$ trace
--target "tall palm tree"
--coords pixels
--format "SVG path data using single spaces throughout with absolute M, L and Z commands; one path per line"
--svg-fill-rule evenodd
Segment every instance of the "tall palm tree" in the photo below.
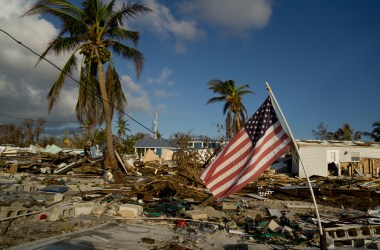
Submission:
M 139 39 L 139 32 L 123 29 L 123 22 L 139 14 L 152 11 L 144 5 L 135 3 L 124 3 L 116 10 L 116 0 L 107 1 L 103 0 L 83 0 L 80 8 L 66 0 L 38 0 L 24 15 L 48 14 L 58 18 L 62 23 L 59 34 L 49 42 L 39 61 L 49 53 L 61 54 L 67 52 L 71 54 L 48 95 L 48 105 L 49 113 L 57 101 L 65 78 L 78 68 L 78 59 L 77 52 L 83 55 L 83 60 L 80 65 L 80 83 L 78 101 L 76 109 L 78 119 L 83 122 L 93 117 L 93 123 L 105 122 L 107 153 L 106 159 L 110 168 L 117 171 L 118 167 L 114 151 L 112 129 L 112 120 L 114 109 L 118 108 L 121 113 L 124 109 L 125 99 L 121 87 L 121 83 L 111 59 L 111 51 L 124 59 L 133 60 L 138 78 L 143 70 L 143 56 L 137 49 L 126 46 L 123 42 L 131 42 L 136 46 Z M 108 66 L 104 74 L 104 66 Z
M 128 125 L 127 121 L 122 118 L 119 118 L 117 122 L 117 132 L 119 139 L 120 143 L 122 140 L 123 139 L 125 139 L 127 134 L 126 133 L 127 131 L 131 131 L 130 130 L 128 127 L 129 123 Z
M 377 121 L 372 124 L 373 129 L 372 132 L 363 132 L 363 136 L 364 135 L 372 139 L 376 142 L 380 142 L 380 121 Z
M 206 105 L 211 103 L 220 102 L 224 102 L 223 113 L 226 117 L 226 135 L 227 139 L 232 138 L 237 132 L 241 130 L 245 122 L 247 117 L 247 113 L 246 109 L 242 103 L 242 96 L 249 93 L 253 94 L 255 92 L 245 89 L 250 86 L 247 84 L 236 87 L 235 81 L 231 80 L 224 81 L 213 79 L 208 82 L 208 89 L 219 95 L 212 98 L 207 101 Z

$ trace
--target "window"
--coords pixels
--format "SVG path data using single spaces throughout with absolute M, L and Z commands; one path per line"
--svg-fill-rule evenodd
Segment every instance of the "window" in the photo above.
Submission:
M 331 162 L 335 162 L 336 160 L 336 152 L 332 151 L 331 151 L 329 155 L 329 161 Z
M 351 161 L 354 162 L 360 162 L 360 152 L 351 152 Z

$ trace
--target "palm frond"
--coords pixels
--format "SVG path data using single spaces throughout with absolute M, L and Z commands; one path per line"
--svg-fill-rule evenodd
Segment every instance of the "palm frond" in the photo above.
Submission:
M 81 72 L 80 83 L 78 91 L 78 100 L 76 108 L 77 118 L 81 123 L 88 122 L 92 126 L 100 125 L 104 120 L 103 102 L 102 101 L 100 91 L 99 84 L 97 80 L 94 75 L 90 73 L 88 68 L 82 68 Z
M 77 58 L 74 52 L 63 67 L 56 81 L 53 85 L 47 96 L 48 100 L 48 111 L 50 112 L 52 108 L 59 98 L 60 93 L 64 82 L 67 77 L 67 75 L 72 75 L 73 71 L 77 69 L 78 64 L 77 63 Z
M 214 97 L 209 99 L 206 103 L 206 105 L 217 102 L 220 102 L 225 101 L 225 96 L 217 96 L 219 97 Z
M 117 11 L 114 12 L 109 18 L 106 24 L 106 26 L 113 28 L 122 26 L 124 19 L 129 20 L 130 18 L 143 13 L 152 11 L 151 9 L 143 5 L 136 3 L 128 3 L 126 4 L 124 3 L 121 8 Z
M 110 29 L 104 34 L 113 39 L 128 41 L 132 41 L 132 42 L 136 47 L 140 37 L 139 35 L 139 32 L 133 31 L 128 30 L 119 28 L 114 28 L 116 29 Z M 110 41 L 105 40 L 105 43 L 112 44 L 115 42 L 112 40 L 108 40 Z
M 127 101 L 124 94 L 122 90 L 122 84 L 119 76 L 112 62 L 110 62 L 107 69 L 106 74 L 106 87 L 108 91 L 109 95 L 109 101 L 112 105 L 112 109 L 116 109 L 119 118 L 121 118 L 123 114 Z
M 112 46 L 113 51 L 117 54 L 121 56 L 125 59 L 134 61 L 135 69 L 138 78 L 140 77 L 144 64 L 144 58 L 142 53 L 141 53 L 137 50 L 124 45 L 116 41 L 115 41 L 113 45 Z

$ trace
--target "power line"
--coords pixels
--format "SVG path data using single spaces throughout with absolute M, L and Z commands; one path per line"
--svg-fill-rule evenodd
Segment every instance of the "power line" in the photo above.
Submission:
M 83 86 L 80 82 L 70 75 L 65 72 L 59 67 L 51 61 L 42 56 L 27 46 L 25 45 L 20 41 L 19 41 L 10 34 L 1 28 L 0 27 L 0 31 L 4 33 L 17 43 L 19 44 L 31 52 L 36 55 L 40 58 L 46 61 L 57 69 L 63 73 L 78 84 Z M 118 110 L 130 119 L 150 132 L 154 134 L 154 131 L 153 131 L 132 117 L 124 112 L 124 111 L 119 109 L 111 103 L 108 101 L 107 101 L 109 105 L 111 105 L 113 108 Z M 100 100 L 102 101 L 106 101 L 103 98 L 93 91 L 84 86 L 84 87 L 92 93 L 96 97 Z
M 0 112 L 0 116 L 3 116 L 16 119 L 25 120 L 29 120 L 36 121 L 35 119 L 23 118 L 15 116 L 8 115 L 6 114 L 1 114 Z M 61 122 L 53 121 L 45 120 L 46 123 L 78 123 L 78 121 L 65 121 Z

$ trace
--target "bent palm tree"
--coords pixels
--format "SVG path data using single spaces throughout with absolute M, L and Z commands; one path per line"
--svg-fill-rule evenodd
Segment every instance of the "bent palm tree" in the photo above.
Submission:
M 224 82 L 220 80 L 214 79 L 208 82 L 208 88 L 219 95 L 208 100 L 206 105 L 211 103 L 220 102 L 225 102 L 223 109 L 223 114 L 227 114 L 225 124 L 226 122 L 226 135 L 227 139 L 232 138 L 237 132 L 241 130 L 246 120 L 247 114 L 246 109 L 242 103 L 242 96 L 249 93 L 255 93 L 251 91 L 246 89 L 250 86 L 247 84 L 237 87 L 234 80 L 229 80 Z
M 49 53 L 61 54 L 67 52 L 72 53 L 51 89 L 48 95 L 48 107 L 49 113 L 57 101 L 66 77 L 78 69 L 78 61 L 77 52 L 84 55 L 81 64 L 80 83 L 78 101 L 76 109 L 78 120 L 82 122 L 89 120 L 92 124 L 105 122 L 107 149 L 108 166 L 114 170 L 118 170 L 117 161 L 114 154 L 112 129 L 111 125 L 114 109 L 118 108 L 119 112 L 124 112 L 125 98 L 121 88 L 121 83 L 111 59 L 111 51 L 125 59 L 134 61 L 136 74 L 139 78 L 143 68 L 143 55 L 136 49 L 127 46 L 122 43 L 131 41 L 136 47 L 139 39 L 139 33 L 121 28 L 124 21 L 141 13 L 152 11 L 142 4 L 123 4 L 119 9 L 115 9 L 115 0 L 108 1 L 98 0 L 83 0 L 80 8 L 66 0 L 38 0 L 24 15 L 48 14 L 58 18 L 63 22 L 58 35 L 50 41 L 38 62 Z M 109 64 L 105 74 L 103 68 L 103 64 Z
M 363 132 L 363 136 L 364 135 L 372 139 L 376 142 L 380 142 L 380 121 L 377 121 L 372 124 L 373 129 L 372 132 Z

